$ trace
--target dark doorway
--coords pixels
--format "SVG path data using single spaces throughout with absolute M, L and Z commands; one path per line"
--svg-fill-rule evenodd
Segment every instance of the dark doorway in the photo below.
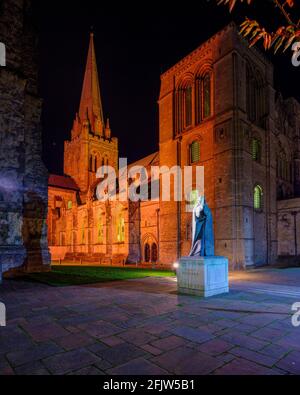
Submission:
M 150 262 L 150 247 L 148 243 L 146 243 L 144 249 L 144 256 L 145 262 Z
M 157 244 L 155 243 L 153 243 L 151 247 L 151 261 L 154 263 L 156 263 L 158 258 L 158 253 Z

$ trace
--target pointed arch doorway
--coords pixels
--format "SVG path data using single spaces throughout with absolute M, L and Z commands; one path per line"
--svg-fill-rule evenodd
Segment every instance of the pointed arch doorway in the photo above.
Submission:
M 158 244 L 156 239 L 153 235 L 149 234 L 147 234 L 143 239 L 143 261 L 146 263 L 157 263 L 158 259 Z

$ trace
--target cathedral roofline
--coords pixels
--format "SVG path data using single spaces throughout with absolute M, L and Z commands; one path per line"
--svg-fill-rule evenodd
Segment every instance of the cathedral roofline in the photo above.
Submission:
M 79 191 L 79 188 L 74 179 L 68 176 L 63 176 L 54 174 L 50 174 L 49 177 L 48 181 L 48 185 L 51 187 L 55 187 L 59 188 L 72 190 L 77 191 Z
M 185 64 L 188 60 L 193 58 L 196 54 L 206 49 L 209 49 L 209 45 L 219 36 L 223 34 L 231 29 L 234 30 L 241 39 L 242 42 L 246 43 L 246 40 L 242 38 L 242 37 L 238 35 L 238 28 L 235 22 L 232 21 L 227 25 L 212 36 L 207 40 L 202 43 L 195 49 L 182 58 L 176 63 L 168 69 L 165 72 L 161 73 L 161 79 L 165 77 L 171 73 L 176 71 L 179 67 Z M 261 50 L 255 47 L 252 47 L 248 49 L 250 49 L 255 52 L 265 61 L 272 65 L 274 65 L 273 64 Z
M 134 166 L 142 166 L 146 167 L 155 164 L 158 160 L 159 162 L 159 151 L 157 151 L 153 153 L 146 156 L 132 163 L 130 163 L 128 167 L 130 168 Z

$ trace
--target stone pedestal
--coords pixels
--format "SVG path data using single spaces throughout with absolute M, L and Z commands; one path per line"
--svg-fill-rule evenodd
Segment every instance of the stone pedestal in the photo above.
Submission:
M 228 293 L 229 291 L 228 276 L 228 259 L 220 256 L 209 256 L 205 257 L 182 257 L 179 262 L 179 266 L 177 270 L 177 278 L 178 292 L 182 294 L 187 294 L 207 297 L 219 294 Z

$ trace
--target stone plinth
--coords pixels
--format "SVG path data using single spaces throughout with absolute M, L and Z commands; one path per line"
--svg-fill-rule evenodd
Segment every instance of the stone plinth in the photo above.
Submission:
M 182 257 L 179 262 L 179 266 L 177 272 L 178 292 L 184 294 L 197 295 L 206 297 L 229 292 L 228 275 L 228 259 L 220 256 L 211 256 L 209 257 Z

